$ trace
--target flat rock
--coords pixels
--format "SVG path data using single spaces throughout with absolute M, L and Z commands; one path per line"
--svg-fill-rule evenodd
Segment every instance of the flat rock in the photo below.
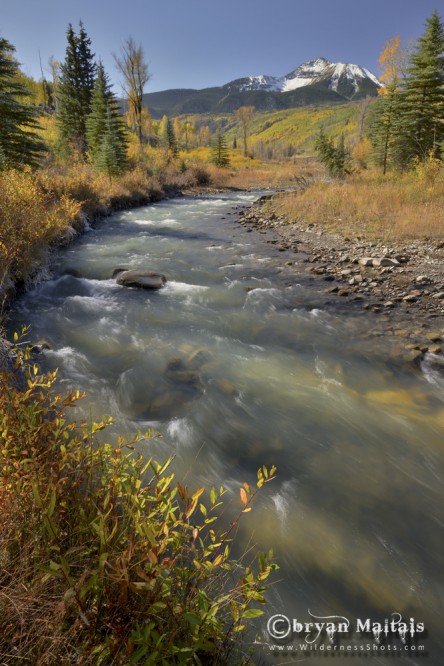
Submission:
M 372 260 L 372 265 L 375 267 L 389 267 L 398 266 L 401 264 L 400 263 L 397 259 L 393 259 L 388 257 L 384 257 L 380 258 L 376 258 Z
M 436 344 L 433 344 L 428 347 L 428 352 L 434 354 L 440 354 L 442 350 L 442 347 Z
M 167 281 L 166 277 L 164 275 L 143 269 L 136 269 L 119 273 L 116 280 L 117 284 L 127 287 L 133 287 L 151 290 L 158 290 L 164 287 Z
M 441 342 L 442 340 L 442 335 L 436 332 L 431 332 L 426 334 L 426 339 L 432 342 Z

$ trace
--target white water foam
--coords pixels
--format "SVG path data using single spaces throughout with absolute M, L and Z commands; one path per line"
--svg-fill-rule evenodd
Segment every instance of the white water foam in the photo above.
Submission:
M 180 226 L 180 222 L 175 219 L 176 218 L 166 218 L 162 220 L 159 222 L 163 225 L 174 226 Z
M 162 291 L 165 293 L 183 294 L 196 293 L 208 290 L 209 286 L 197 285 L 175 281 L 169 281 L 166 285 Z
M 441 390 L 444 388 L 444 358 L 434 354 L 426 353 L 421 364 L 421 369 L 426 380 L 431 384 Z
M 272 311 L 276 311 L 276 302 L 281 300 L 282 295 L 280 290 L 275 288 L 262 288 L 258 287 L 258 288 L 253 289 L 247 293 L 243 309 L 258 309 L 265 308 Z
M 55 350 L 46 350 L 45 355 L 58 361 L 69 372 L 72 377 L 84 377 L 87 372 L 90 365 L 86 356 L 69 346 L 68 346 Z
M 192 427 L 189 423 L 186 418 L 175 418 L 170 421 L 167 427 L 167 434 L 174 440 L 179 444 L 184 446 L 188 446 L 192 444 L 194 436 Z
M 102 312 L 114 312 L 119 310 L 118 304 L 103 295 L 86 296 L 77 295 L 73 296 L 70 296 L 65 299 L 65 303 L 68 307 L 68 309 L 72 310 L 72 306 L 83 311 L 96 314 Z

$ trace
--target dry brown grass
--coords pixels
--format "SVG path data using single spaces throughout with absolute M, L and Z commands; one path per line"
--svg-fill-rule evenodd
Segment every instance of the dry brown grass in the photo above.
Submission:
M 283 163 L 285 164 L 273 163 L 268 164 L 262 163 L 257 166 L 237 168 L 238 169 L 218 169 L 214 167 L 209 168 L 212 184 L 217 187 L 225 187 L 246 190 L 269 188 L 274 188 L 294 186 L 302 177 L 309 181 L 323 173 L 322 167 L 316 162 L 310 159 L 301 159 L 293 163 Z
M 328 182 L 324 180 L 317 182 L 307 189 L 282 195 L 274 202 L 278 212 L 285 215 L 289 222 L 320 223 L 329 230 L 342 233 L 349 236 L 359 235 L 387 240 L 427 237 L 442 237 L 444 233 L 444 173 L 442 168 L 439 172 L 419 169 L 405 174 L 391 174 L 383 177 L 375 172 L 362 172 L 342 182 L 338 181 Z

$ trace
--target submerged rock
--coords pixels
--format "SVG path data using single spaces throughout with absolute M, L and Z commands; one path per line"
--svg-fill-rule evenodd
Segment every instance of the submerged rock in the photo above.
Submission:
M 167 281 L 166 277 L 164 275 L 143 269 L 138 269 L 134 270 L 128 270 L 119 273 L 116 280 L 117 284 L 127 287 L 133 287 L 151 290 L 158 290 L 164 287 Z
M 51 344 L 45 340 L 40 340 L 32 344 L 30 348 L 32 352 L 37 353 L 41 353 L 46 350 L 52 350 L 53 348 Z

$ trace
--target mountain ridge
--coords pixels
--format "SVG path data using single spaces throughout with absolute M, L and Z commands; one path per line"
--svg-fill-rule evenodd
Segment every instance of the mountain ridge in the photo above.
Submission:
M 361 66 L 350 63 L 333 63 L 322 57 L 319 57 L 303 63 L 286 75 L 281 77 L 262 75 L 246 77 L 232 81 L 222 87 L 232 87 L 237 85 L 243 90 L 254 90 L 261 89 L 273 92 L 286 92 L 318 82 L 327 81 L 328 87 L 338 92 L 342 79 L 347 79 L 353 87 L 355 92 L 359 92 L 359 80 L 370 79 L 377 88 L 381 85 L 375 75 Z
M 343 102 L 360 99 L 368 95 L 375 96 L 380 85 L 376 76 L 366 69 L 352 63 L 333 63 L 321 56 L 303 63 L 286 75 L 279 77 L 267 75 L 249 76 L 233 80 L 224 85 L 200 89 L 171 89 L 143 95 L 144 103 L 150 110 L 153 116 L 232 112 L 244 105 L 253 105 L 258 110 L 277 110 L 323 103 Z

